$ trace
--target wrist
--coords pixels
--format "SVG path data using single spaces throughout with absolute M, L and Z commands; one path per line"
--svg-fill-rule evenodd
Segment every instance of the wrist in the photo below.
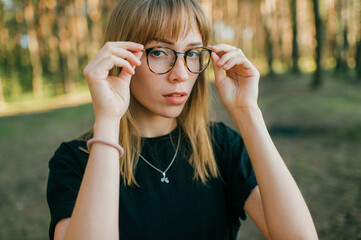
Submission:
M 120 119 L 117 120 L 113 119 L 105 119 L 103 118 L 99 119 L 99 118 L 95 120 L 93 130 L 93 137 L 95 138 L 99 138 L 118 144 L 119 140 L 119 129 Z
M 245 117 L 249 117 L 253 116 L 262 115 L 261 111 L 258 105 L 253 105 L 255 106 L 251 106 L 239 108 L 234 108 L 230 111 L 229 112 L 230 115 L 233 120 L 238 120 L 242 121 Z
M 230 115 L 233 121 L 239 130 L 241 134 L 246 130 L 252 128 L 250 127 L 255 126 L 259 124 L 257 123 L 264 122 L 262 113 L 259 107 L 255 106 L 256 107 L 251 107 L 239 109 L 237 111 L 233 111 Z

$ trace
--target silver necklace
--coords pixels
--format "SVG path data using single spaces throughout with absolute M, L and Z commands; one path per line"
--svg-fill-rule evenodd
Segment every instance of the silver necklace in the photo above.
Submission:
M 180 132 L 179 134 L 178 141 L 176 150 L 174 155 L 170 163 L 167 168 L 163 171 L 162 171 L 153 165 L 149 162 L 140 154 L 138 154 L 140 158 L 141 158 L 151 167 L 157 171 L 161 173 L 162 173 L 163 177 L 160 180 L 165 183 L 169 183 L 169 180 L 167 176 L 166 177 L 166 173 L 172 165 L 177 155 L 179 149 L 180 143 Z

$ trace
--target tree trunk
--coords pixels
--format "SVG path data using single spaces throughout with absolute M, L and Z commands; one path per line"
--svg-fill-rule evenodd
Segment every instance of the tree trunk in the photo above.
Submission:
M 337 60 L 337 48 L 336 35 L 337 13 L 335 0 L 334 0 L 329 1 L 329 2 L 327 14 L 327 27 L 326 25 L 327 31 L 326 33 L 327 39 L 326 43 L 328 47 L 327 57 L 333 60 Z
M 83 66 L 84 64 L 88 64 L 88 62 L 87 49 L 90 43 L 88 36 L 88 30 L 87 13 L 83 7 L 87 4 L 85 0 L 75 0 L 76 11 L 77 17 L 78 30 L 76 36 L 77 51 L 78 57 L 78 66 Z M 84 71 L 78 67 L 77 72 L 77 77 L 78 79 L 80 75 L 81 76 L 80 72 Z
M 5 14 L 4 7 L 2 1 L 0 1 L 0 34 L 2 34 L 5 29 L 5 23 L 4 12 Z M 4 107 L 5 106 L 5 102 L 3 90 L 2 83 L 1 74 L 0 76 L 0 109 Z M 2 55 L 5 49 L 3 39 L 1 35 L 0 36 L 0 62 L 2 66 L 2 61 L 4 58 Z M 1 66 L 0 69 L 0 74 L 1 72 L 2 68 Z
M 313 76 L 313 78 L 311 83 L 311 87 L 312 89 L 316 89 L 320 87 L 322 83 L 321 62 L 321 56 L 322 42 L 321 35 L 322 37 L 321 30 L 321 21 L 319 11 L 319 4 L 318 0 L 313 0 L 314 19 L 315 23 L 316 37 L 315 62 L 316 60 L 316 70 Z
M 298 45 L 297 38 L 298 31 L 297 30 L 297 0 L 292 0 L 291 3 L 292 31 L 293 35 L 292 46 L 292 72 L 297 74 L 300 72 L 299 69 L 298 63 L 299 55 Z
M 66 50 L 67 65 L 68 71 L 68 76 L 65 82 L 65 87 L 66 93 L 73 93 L 75 90 L 75 81 L 78 77 L 77 70 L 78 72 L 79 66 L 78 62 L 77 45 L 76 36 L 78 29 L 77 15 L 76 8 L 74 0 L 70 0 L 66 8 L 66 16 L 67 22 L 66 20 L 68 35 L 68 42 Z
M 271 1 L 265 0 L 261 6 L 262 19 L 265 33 L 265 43 L 266 55 L 269 68 L 269 72 L 268 73 L 269 75 L 273 75 L 274 73 L 273 69 L 274 49 L 272 38 L 271 34 L 272 34 L 271 30 L 273 26 L 271 26 L 274 22 L 272 18 L 273 13 L 272 10 L 272 5 Z
M 343 31 L 343 40 L 342 57 L 342 62 L 341 69 L 343 73 L 346 73 L 348 70 L 348 66 L 347 62 L 349 46 L 347 37 L 348 33 L 348 29 L 347 22 L 345 22 L 345 25 Z
M 347 37 L 348 33 L 348 10 L 349 12 L 348 6 L 348 2 L 346 1 L 342 1 L 342 4 L 339 0 L 338 3 L 338 18 L 339 32 L 337 38 L 341 39 L 337 46 L 337 51 L 336 68 L 336 72 L 343 73 L 347 72 L 348 68 L 347 60 L 348 56 L 349 45 Z
M 273 66 L 273 58 L 274 60 L 273 53 L 273 45 L 271 41 L 270 33 L 267 27 L 265 27 L 265 31 L 266 39 L 265 38 L 266 44 L 266 52 L 267 60 L 269 68 L 269 70 L 268 74 L 270 75 L 274 75 Z
M 4 95 L 3 93 L 2 80 L 1 75 L 0 78 L 0 110 L 6 106 Z
M 59 38 L 59 52 L 60 52 L 59 56 L 59 60 L 60 70 L 63 86 L 66 93 L 70 92 L 72 88 L 71 84 L 71 80 L 69 76 L 68 62 L 69 40 L 69 32 L 67 28 L 67 26 L 68 20 L 66 15 L 67 7 L 66 3 L 60 1 L 57 10 L 57 21 L 58 31 L 57 31 Z
M 89 38 L 91 39 L 90 42 L 88 49 L 88 58 L 92 59 L 100 49 L 100 43 L 104 42 L 102 31 L 102 24 L 101 20 L 102 12 L 102 8 L 100 3 L 99 0 L 88 0 L 88 5 L 89 5 L 88 9 L 89 21 L 90 21 L 88 25 L 90 26 Z M 107 1 L 102 3 L 105 4 L 109 2 Z
M 356 65 L 356 70 L 358 79 L 361 80 L 361 15 L 360 11 L 361 7 L 361 3 L 360 1 L 356 1 L 354 5 L 354 8 L 356 12 L 355 17 L 357 22 L 356 23 L 356 40 L 357 38 L 356 47 L 355 59 Z
M 358 78 L 361 80 L 361 41 L 360 39 L 357 43 L 356 54 L 356 69 Z
M 27 26 L 27 32 L 29 40 L 29 47 L 28 45 L 29 50 L 30 62 L 32 66 L 32 83 L 33 93 L 35 97 L 41 97 L 43 96 L 42 75 L 42 70 L 43 72 L 39 50 L 39 46 L 34 18 L 34 9 L 32 3 L 32 1 L 28 0 L 26 3 L 25 14 L 25 18 Z
M 338 73 L 343 73 L 346 71 L 347 67 L 347 49 L 346 51 L 344 50 L 348 48 L 347 35 L 347 23 L 346 19 L 344 15 L 347 10 L 345 6 L 345 3 L 340 0 L 336 1 L 337 16 L 337 20 L 338 30 L 335 34 L 335 38 L 336 46 L 335 53 L 336 65 L 335 72 Z
M 43 74 L 47 74 L 51 73 L 50 68 L 50 49 L 49 47 L 50 37 L 53 25 L 53 20 L 49 17 L 51 16 L 48 10 L 48 6 L 56 5 L 53 3 L 47 4 L 47 0 L 37 0 L 37 32 L 39 40 L 39 48 L 41 60 L 43 68 Z

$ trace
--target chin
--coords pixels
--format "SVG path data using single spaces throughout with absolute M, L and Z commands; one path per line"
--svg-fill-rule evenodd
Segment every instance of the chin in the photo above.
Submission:
M 130 99 L 132 100 L 130 104 L 135 111 L 136 112 L 141 112 L 150 117 L 154 116 L 158 116 L 166 118 L 177 118 L 182 112 L 184 108 L 185 104 L 175 105 L 171 105 L 157 102 L 153 102 L 149 101 L 143 104 L 134 97 L 134 98 Z
M 174 107 L 170 109 L 161 109 L 164 110 L 158 113 L 158 114 L 163 117 L 168 118 L 176 118 L 182 113 L 184 106 L 185 105 Z

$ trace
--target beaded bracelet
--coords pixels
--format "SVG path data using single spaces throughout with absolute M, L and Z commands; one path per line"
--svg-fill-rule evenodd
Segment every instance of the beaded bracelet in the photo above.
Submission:
M 90 153 L 93 142 L 94 143 L 99 143 L 107 145 L 117 149 L 119 152 L 119 158 L 123 156 L 124 152 L 124 150 L 121 145 L 112 143 L 108 141 L 103 140 L 99 138 L 93 138 L 87 141 L 87 147 Z

